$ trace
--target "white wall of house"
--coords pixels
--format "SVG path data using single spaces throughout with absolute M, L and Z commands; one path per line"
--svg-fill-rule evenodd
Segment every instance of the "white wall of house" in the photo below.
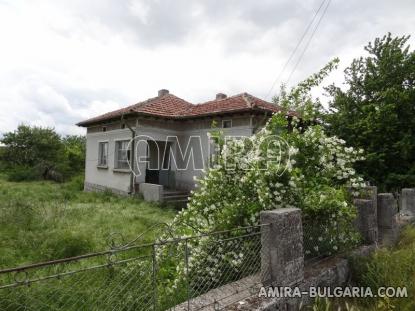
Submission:
M 118 129 L 120 130 L 115 130 L 104 132 L 91 133 L 87 134 L 86 153 L 86 157 L 85 182 L 95 185 L 99 185 L 104 187 L 118 190 L 123 192 L 128 193 L 130 184 L 129 181 L 130 175 L 128 171 L 116 170 L 114 169 L 115 163 L 115 142 L 118 140 L 131 140 L 131 132 L 127 129 Z M 108 142 L 108 158 L 107 162 L 108 164 L 106 168 L 98 167 L 99 142 Z
M 175 171 L 176 188 L 181 189 L 191 190 L 195 187 L 194 176 L 200 177 L 203 174 L 201 168 L 208 166 L 210 153 L 208 133 L 212 130 L 210 125 L 213 120 L 195 121 L 177 123 L 161 122 L 155 120 L 151 121 L 138 122 L 138 127 L 132 126 L 141 139 L 152 138 L 156 141 L 166 141 L 169 136 L 172 143 L 172 151 L 176 161 L 172 161 L 171 170 Z M 113 189 L 127 193 L 130 191 L 130 174 L 128 170 L 118 170 L 114 168 L 115 162 L 115 142 L 118 140 L 130 140 L 132 136 L 131 131 L 127 128 L 121 130 L 119 125 L 109 125 L 106 132 L 102 132 L 102 126 L 92 128 L 88 129 L 87 138 L 87 150 L 85 180 L 86 184 Z M 253 131 L 252 123 L 249 116 L 231 117 L 225 118 L 227 120 L 232 120 L 232 128 L 222 129 L 225 135 L 236 136 L 248 136 L 252 135 Z M 108 141 L 108 167 L 104 168 L 98 167 L 98 162 L 99 142 Z M 145 175 L 146 163 L 142 161 L 138 164 L 141 174 L 136 175 L 135 179 L 137 183 L 141 183 L 145 181 Z M 136 148 L 137 151 L 141 157 L 145 158 L 147 151 L 147 144 L 140 142 Z M 190 154 L 189 150 L 193 150 L 193 159 L 189 158 Z M 218 119 L 218 124 L 220 127 L 222 119 Z M 179 147 L 185 156 L 183 160 Z M 186 162 L 189 164 L 187 169 L 184 169 Z M 171 137 L 178 136 L 178 141 Z M 134 171 L 138 173 L 137 166 Z M 187 155 L 185 153 L 187 147 L 188 149 Z

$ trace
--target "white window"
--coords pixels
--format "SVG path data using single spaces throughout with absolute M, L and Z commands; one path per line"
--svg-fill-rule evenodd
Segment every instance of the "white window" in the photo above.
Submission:
M 128 139 L 124 141 L 116 141 L 115 146 L 115 168 L 118 169 L 129 169 L 129 162 L 130 152 L 128 148 L 129 143 Z
M 232 126 L 232 120 L 222 120 L 222 128 L 231 128 Z
M 98 165 L 99 166 L 106 166 L 109 164 L 107 163 L 108 157 L 108 142 L 100 142 L 99 145 Z

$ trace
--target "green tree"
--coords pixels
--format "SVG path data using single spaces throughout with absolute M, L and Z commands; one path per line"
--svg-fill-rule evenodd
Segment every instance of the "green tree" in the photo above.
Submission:
M 59 136 L 52 128 L 32 127 L 25 125 L 19 125 L 16 131 L 7 133 L 2 137 L 1 142 L 6 146 L 2 155 L 2 159 L 8 169 L 19 175 L 24 175 L 24 172 L 27 171 L 27 178 L 20 177 L 16 179 L 33 179 L 37 175 L 44 178 L 48 176 L 49 172 L 59 161 L 63 149 L 63 145 Z
M 329 112 L 325 117 L 328 127 L 329 133 L 334 134 L 344 139 L 351 145 L 358 148 L 364 148 L 366 152 L 366 160 L 357 164 L 357 169 L 364 175 L 365 179 L 377 185 L 383 190 L 392 190 L 415 185 L 415 52 L 410 50 L 408 43 L 409 36 L 393 37 L 390 33 L 365 46 L 368 56 L 355 59 L 345 71 L 346 90 L 334 85 L 327 88 L 332 99 L 329 105 Z
M 16 131 L 5 133 L 0 142 L 4 145 L 0 154 L 2 165 L 6 171 L 10 179 L 15 181 L 39 179 L 52 179 L 57 181 L 61 181 L 83 171 L 85 159 L 85 138 L 81 136 L 67 136 L 63 138 L 51 128 L 46 128 L 24 125 L 19 125 Z
M 74 173 L 78 172 L 79 173 L 83 171 L 85 166 L 86 144 L 86 137 L 78 135 L 68 135 L 62 139 L 64 147 L 64 154 L 70 173 Z

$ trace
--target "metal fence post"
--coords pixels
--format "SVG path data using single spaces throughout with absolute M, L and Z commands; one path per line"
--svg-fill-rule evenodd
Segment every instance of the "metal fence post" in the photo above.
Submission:
M 157 274 L 156 276 L 157 271 L 156 264 L 157 266 L 156 257 L 156 244 L 153 244 L 152 249 L 152 277 L 153 295 L 153 310 L 156 311 L 157 309 Z
M 185 261 L 186 277 L 187 295 L 187 310 L 189 311 L 190 309 L 190 301 L 191 297 L 190 292 L 190 283 L 189 274 L 188 255 L 188 241 L 186 238 L 185 243 Z

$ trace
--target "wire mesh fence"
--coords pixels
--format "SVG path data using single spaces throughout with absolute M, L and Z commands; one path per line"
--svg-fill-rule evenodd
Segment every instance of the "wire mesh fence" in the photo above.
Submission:
M 350 222 L 344 222 L 328 217 L 321 218 L 314 217 L 312 218 L 303 218 L 303 240 L 304 258 L 306 262 L 318 261 L 318 260 L 346 252 L 361 243 L 361 238 L 359 234 Z
M 266 267 L 261 267 L 261 232 L 263 240 L 267 235 L 267 226 L 253 226 L 183 238 L 160 241 L 151 244 L 137 245 L 130 243 L 120 247 L 114 247 L 108 251 L 0 271 L 0 310 L 12 311 L 29 310 L 43 311 L 51 310 L 221 310 L 238 301 L 257 294 L 261 283 L 261 273 L 267 273 Z

